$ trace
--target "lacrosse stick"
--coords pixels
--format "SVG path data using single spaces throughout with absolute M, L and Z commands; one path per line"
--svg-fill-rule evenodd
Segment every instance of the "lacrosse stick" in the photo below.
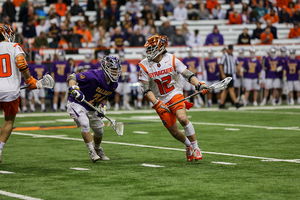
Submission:
M 122 136 L 123 134 L 124 129 L 124 125 L 123 122 L 116 122 L 116 120 L 113 120 L 108 117 L 104 114 L 97 108 L 95 107 L 87 101 L 84 98 L 83 102 L 85 103 L 90 107 L 96 111 L 101 114 L 109 121 L 108 126 L 111 126 L 114 131 L 119 135 L 117 136 Z
M 37 88 L 44 88 L 53 89 L 55 84 L 54 80 L 53 79 L 49 74 L 45 74 L 42 79 L 38 80 L 36 84 Z M 24 85 L 26 86 L 23 86 L 19 89 L 23 89 L 28 88 L 28 85 Z
M 229 84 L 232 79 L 232 77 L 228 77 L 219 82 L 215 83 L 210 86 L 208 90 L 222 90 L 226 89 L 228 84 Z M 197 92 L 185 98 L 174 103 L 169 105 L 168 108 L 169 108 L 181 102 L 186 101 L 186 100 L 199 94 L 203 92 L 202 91 L 198 91 L 200 92 Z

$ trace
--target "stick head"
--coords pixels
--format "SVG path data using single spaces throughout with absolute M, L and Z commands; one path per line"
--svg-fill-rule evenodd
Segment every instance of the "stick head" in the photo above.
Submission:
M 228 85 L 232 79 L 232 77 L 227 77 L 221 81 L 217 83 L 212 84 L 210 87 L 211 89 L 218 90 L 222 90 L 226 89 Z
M 118 135 L 118 136 L 122 136 L 124 131 L 124 126 L 123 122 L 116 122 L 116 120 L 113 120 L 111 126 L 113 130 L 115 130 Z
M 40 79 L 37 83 L 37 88 L 46 88 L 53 89 L 55 84 L 54 80 L 53 79 L 49 74 L 45 74 L 42 79 Z

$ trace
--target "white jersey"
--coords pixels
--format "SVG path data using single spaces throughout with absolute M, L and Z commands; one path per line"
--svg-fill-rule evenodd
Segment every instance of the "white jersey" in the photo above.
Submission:
M 162 60 L 158 63 L 150 62 L 146 59 L 142 60 L 139 64 L 141 68 L 140 67 L 140 71 L 139 80 L 144 81 L 149 81 L 150 87 L 156 98 L 158 98 L 166 103 L 172 99 L 175 95 L 179 94 L 183 94 L 183 85 L 179 74 L 186 70 L 188 68 L 178 59 L 174 57 L 176 56 L 171 54 L 167 53 L 163 55 Z
M 0 91 L 0 101 L 3 102 L 7 102 L 12 101 L 16 99 L 20 96 L 20 91 L 21 73 L 17 67 L 16 64 L 16 56 L 20 54 L 26 55 L 18 43 L 2 42 L 0 42 L 0 86 L 1 84 Z

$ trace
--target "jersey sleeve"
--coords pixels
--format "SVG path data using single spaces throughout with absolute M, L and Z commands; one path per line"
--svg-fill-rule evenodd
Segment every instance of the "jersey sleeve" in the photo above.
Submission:
M 139 76 L 139 80 L 142 81 L 149 81 L 149 76 L 142 66 L 141 65 L 143 64 L 139 63 L 140 67 Z
M 180 74 L 184 72 L 187 68 L 187 66 L 182 63 L 179 59 L 175 58 L 175 67 L 176 71 L 180 73 Z
M 25 58 L 26 55 L 22 48 L 21 47 L 18 43 L 14 44 L 13 48 L 14 47 L 15 58 L 18 56 L 16 55 L 22 54 Z

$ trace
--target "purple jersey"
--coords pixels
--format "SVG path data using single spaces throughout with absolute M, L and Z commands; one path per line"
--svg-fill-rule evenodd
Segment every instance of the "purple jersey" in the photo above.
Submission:
M 300 61 L 296 58 L 293 60 L 289 58 L 288 57 L 286 64 L 284 68 L 286 71 L 287 80 L 290 81 L 295 81 L 299 80 Z
M 205 60 L 205 67 L 207 75 L 207 81 L 214 81 L 219 80 L 219 69 L 218 62 L 217 58 L 213 58 L 215 59 L 209 59 Z
M 266 58 L 265 61 L 266 74 L 266 78 L 273 79 L 280 78 L 281 75 L 282 74 L 277 72 L 277 67 L 282 66 L 281 59 L 280 57 L 277 57 L 274 59 L 269 56 L 269 57 Z
M 245 68 L 246 62 L 247 64 L 248 59 L 244 57 L 245 58 L 242 58 L 238 57 L 237 59 L 240 65 L 241 62 L 241 67 Z M 239 73 L 236 73 L 236 76 L 239 78 L 241 78 Z
M 43 64 L 39 65 L 35 64 L 34 65 L 30 65 L 29 67 L 31 75 L 36 79 L 38 79 L 36 80 L 42 79 L 43 76 L 48 72 L 48 68 L 44 65 Z
M 118 47 L 122 47 L 124 45 L 124 41 L 126 40 L 125 36 L 124 36 L 120 34 L 121 35 L 113 35 L 111 38 L 111 42 L 115 42 L 115 45 Z
M 85 63 L 84 60 L 82 63 L 81 61 L 78 65 L 78 68 L 80 66 L 84 68 L 86 70 L 95 69 L 94 66 L 94 64 L 90 62 L 89 63 Z
M 128 82 L 129 80 L 129 76 L 131 71 L 130 67 L 130 63 L 126 61 L 122 61 L 124 62 L 121 62 L 122 70 L 121 76 L 119 78 L 118 82 Z
M 199 59 L 195 57 L 190 58 L 188 57 L 187 57 L 182 60 L 183 64 L 185 64 L 187 66 L 187 70 L 188 69 L 195 74 L 197 74 L 199 65 Z
M 118 85 L 118 83 L 116 82 L 112 82 L 109 84 L 107 84 L 104 72 L 101 70 L 92 70 L 77 74 L 76 75 L 77 82 L 81 92 L 85 95 L 85 99 L 93 105 L 95 106 L 100 103 L 108 97 L 114 92 Z M 94 110 L 91 108 L 83 102 L 79 102 L 75 99 L 73 95 L 69 95 L 69 101 L 71 102 L 75 102 L 81 105 L 90 111 Z
M 257 59 L 256 58 L 254 59 L 249 58 L 247 62 L 245 63 L 244 67 L 246 72 L 244 74 L 244 78 L 255 79 L 259 78 L 258 77 L 258 74 L 261 72 L 262 68 L 260 61 Z
M 53 62 L 52 69 L 52 73 L 54 73 L 55 77 L 55 82 L 66 82 L 66 80 L 68 76 L 69 73 L 70 75 L 70 69 L 68 61 L 59 61 L 57 60 Z
M 102 66 L 98 61 L 95 65 L 94 63 L 93 69 L 97 69 L 102 70 Z

